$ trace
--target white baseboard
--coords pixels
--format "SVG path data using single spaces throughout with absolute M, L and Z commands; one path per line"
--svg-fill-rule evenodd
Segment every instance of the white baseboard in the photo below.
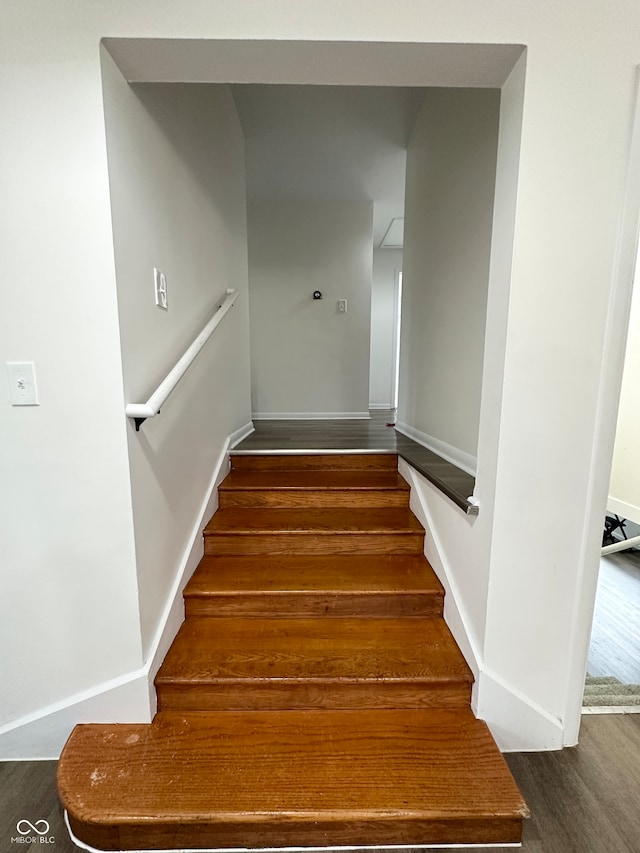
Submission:
M 640 714 L 640 706 L 586 706 L 582 708 L 581 715 L 587 715 L 616 714 L 618 715 Z
M 369 411 L 364 412 L 256 412 L 252 413 L 252 420 L 321 420 L 364 419 L 370 419 Z
M 572 744 L 564 744 L 564 731 L 561 721 L 551 715 L 512 685 L 508 684 L 484 665 L 478 678 L 476 716 L 486 722 L 501 751 L 506 752 L 523 752 L 557 750 Z
M 454 572 L 448 561 L 445 548 L 440 539 L 429 508 L 421 494 L 419 484 L 438 493 L 432 484 L 403 459 L 399 459 L 399 472 L 411 487 L 410 506 L 425 528 L 425 555 L 445 589 L 444 618 L 474 675 L 475 681 L 472 696 L 472 709 L 475 715 L 487 723 L 501 751 L 536 751 L 561 749 L 563 745 L 564 731 L 561 721 L 551 715 L 512 685 L 508 684 L 487 666 L 483 654 L 471 628 L 471 624 L 464 601 L 464 594 L 456 582 Z M 461 523 L 467 523 L 466 518 L 460 517 Z
M 153 714 L 156 709 L 156 694 L 154 686 L 154 679 L 184 619 L 183 590 L 204 554 L 203 529 L 218 508 L 218 487 L 229 471 L 229 450 L 254 431 L 253 425 L 250 421 L 227 437 L 214 466 L 214 470 L 196 521 L 189 539 L 189 545 L 182 559 L 155 637 L 147 666 L 150 700 Z
M 445 589 L 444 618 L 476 679 L 479 673 L 481 656 L 478 646 L 469 629 L 469 619 L 464 609 L 463 597 L 456 584 L 453 572 L 448 564 L 445 551 L 440 542 L 428 507 L 422 499 L 416 484 L 419 478 L 427 488 L 437 489 L 400 456 L 399 461 L 399 472 L 411 487 L 410 507 L 425 529 L 425 556 Z
M 233 449 L 242 441 L 255 431 L 255 429 L 252 422 L 248 422 L 247 424 L 237 430 L 229 436 L 228 443 L 229 449 Z
M 145 667 L 118 678 L 100 684 L 92 688 L 73 695 L 0 728 L 0 761 L 15 760 L 57 760 L 63 747 L 73 728 L 77 723 L 99 722 L 106 723 L 123 721 L 142 723 L 150 722 L 152 716 L 149 705 L 148 671 Z
M 637 524 L 640 524 L 640 507 L 634 505 L 614 498 L 609 496 L 607 503 L 607 510 L 612 513 L 629 520 Z
M 0 728 L 0 760 L 24 760 L 57 759 L 74 725 L 85 722 L 107 723 L 112 722 L 149 722 L 155 713 L 156 697 L 153 680 L 184 618 L 183 589 L 199 562 L 204 552 L 202 533 L 204 527 L 217 508 L 218 486 L 229 470 L 229 450 L 253 431 L 253 424 L 249 423 L 230 435 L 224 443 L 219 455 L 187 547 L 179 566 L 152 644 L 145 665 L 141 668 L 47 706 Z
M 477 458 L 445 442 L 419 430 L 401 421 L 396 421 L 396 430 L 406 436 L 430 450 L 464 471 L 475 477 L 477 468 Z
M 389 410 L 389 411 L 393 410 L 393 405 L 389 402 L 385 402 L 379 403 L 369 402 L 369 410 Z

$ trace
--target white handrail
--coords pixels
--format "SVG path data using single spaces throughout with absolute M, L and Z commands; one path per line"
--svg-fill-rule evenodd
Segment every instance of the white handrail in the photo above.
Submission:
M 155 417 L 186 371 L 204 346 L 215 329 L 232 306 L 238 295 L 238 291 L 234 289 L 227 289 L 223 301 L 217 307 L 213 315 L 201 332 L 154 392 L 145 403 L 128 403 L 125 409 L 127 417 L 135 418 L 137 432 L 141 424 L 147 418 Z
M 602 547 L 601 552 L 602 556 L 612 553 L 625 550 L 639 546 L 640 546 L 640 536 L 636 536 L 631 538 L 618 541 L 606 546 Z

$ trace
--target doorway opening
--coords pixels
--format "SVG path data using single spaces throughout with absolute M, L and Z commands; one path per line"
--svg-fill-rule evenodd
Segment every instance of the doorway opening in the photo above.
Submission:
M 583 706 L 587 712 L 640 712 L 640 434 L 638 430 L 640 411 L 637 389 L 640 378 L 640 285 L 638 281 L 639 264 L 636 259 L 636 266 L 615 443 L 592 630 L 589 651 Z
M 393 350 L 393 365 L 392 370 L 393 380 L 392 393 L 391 397 L 393 410 L 397 412 L 399 400 L 400 372 L 400 353 L 402 310 L 402 270 L 397 270 L 395 286 L 394 313 L 394 330 L 395 336 Z

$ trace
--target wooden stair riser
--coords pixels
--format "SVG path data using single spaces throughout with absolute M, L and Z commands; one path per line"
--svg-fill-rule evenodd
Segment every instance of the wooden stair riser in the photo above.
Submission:
M 266 617 L 308 616 L 331 617 L 359 616 L 363 617 L 428 617 L 441 616 L 443 609 L 443 595 L 436 593 L 421 594 L 417 593 L 348 594 L 340 595 L 333 593 L 290 592 L 274 594 L 264 593 L 223 595 L 191 596 L 185 597 L 185 617 L 223 617 L 227 616 Z
M 241 616 L 224 619 L 190 619 L 182 626 L 155 679 L 160 709 L 178 711 L 271 710 L 407 708 L 411 709 L 469 707 L 472 675 L 443 620 L 414 618 L 382 619 L 352 617 L 330 620 L 314 618 L 247 619 Z
M 95 848 L 110 851 L 217 849 L 313 848 L 334 847 L 427 846 L 451 844 L 451 839 L 455 838 L 455 846 L 476 844 L 482 838 L 482 846 L 517 844 L 521 841 L 523 819 L 502 817 L 489 820 L 485 817 L 455 820 L 455 830 L 450 821 L 431 819 L 415 819 L 409 815 L 397 820 L 363 816 L 347 820 L 338 815 L 331 821 L 306 820 L 301 821 L 288 818 L 280 823 L 265 823 L 258 815 L 247 818 L 241 825 L 226 818 L 187 824 L 179 820 L 159 820 L 151 827 L 148 822 L 129 822 L 115 830 L 69 819 L 73 833 Z
M 411 532 L 407 533 L 369 533 L 355 534 L 326 533 L 320 534 L 290 533 L 205 533 L 204 555 L 312 554 L 422 554 L 424 546 L 424 533 Z
M 220 509 L 235 507 L 287 508 L 306 507 L 362 508 L 367 507 L 407 507 L 409 503 L 409 493 L 405 490 L 357 490 L 314 490 L 310 489 L 254 490 L 221 490 L 219 492 L 219 505 Z
M 354 471 L 391 470 L 398 470 L 398 455 L 393 453 L 385 454 L 347 454 L 313 454 L 309 455 L 291 454 L 280 455 L 274 454 L 265 455 L 259 454 L 231 454 L 230 461 L 232 470 L 288 470 L 292 471 L 311 470 L 335 471 L 350 470 Z
M 70 826 L 75 835 L 94 848 L 109 851 L 216 849 L 314 848 L 333 847 L 428 846 L 448 844 L 455 838 L 455 847 L 477 844 L 477 839 L 482 839 L 482 846 L 518 844 L 522 836 L 522 818 L 495 818 L 457 819 L 453 830 L 450 822 L 431 819 L 412 819 L 410 815 L 396 821 L 372 818 L 364 815 L 355 819 L 342 819 L 338 816 L 332 821 L 305 820 L 298 821 L 288 818 L 281 823 L 263 823 L 258 815 L 240 825 L 225 818 L 186 824 L 181 821 L 160 820 L 152 827 L 146 822 L 125 824 L 115 831 L 70 819 Z
M 190 712 L 202 711 L 313 710 L 359 710 L 402 709 L 413 710 L 465 708 L 470 705 L 471 685 L 467 682 L 438 685 L 416 682 L 396 683 L 364 682 L 349 684 L 311 681 L 307 683 L 284 684 L 276 682 L 196 685 L 190 684 L 156 685 L 159 711 Z
M 444 589 L 422 554 L 398 556 L 394 555 L 349 555 L 273 555 L 204 557 L 184 591 L 185 607 L 188 616 L 387 616 L 442 616 Z

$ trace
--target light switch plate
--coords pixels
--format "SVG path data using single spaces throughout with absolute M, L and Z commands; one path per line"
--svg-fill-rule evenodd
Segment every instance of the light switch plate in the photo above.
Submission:
M 167 291 L 167 284 L 165 275 L 161 271 L 154 267 L 154 280 L 155 302 L 156 306 L 157 306 L 164 310 L 168 310 Z
M 346 313 L 347 311 L 348 304 L 346 299 L 339 299 L 337 302 L 337 307 L 338 313 Z
M 35 366 L 33 362 L 8 362 L 6 366 L 8 375 L 11 404 L 14 406 L 35 406 L 39 405 L 35 372 Z

